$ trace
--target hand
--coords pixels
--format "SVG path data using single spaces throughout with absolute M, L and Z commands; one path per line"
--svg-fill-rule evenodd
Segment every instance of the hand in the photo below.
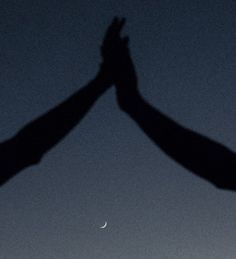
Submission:
M 104 42 L 102 49 L 104 60 L 107 60 L 109 65 L 109 72 L 113 79 L 116 86 L 117 92 L 117 96 L 118 104 L 120 105 L 121 109 L 126 110 L 128 107 L 136 97 L 139 97 L 139 94 L 137 86 L 137 78 L 135 70 L 128 46 L 129 38 L 120 36 L 120 32 L 125 23 L 124 19 L 121 20 L 115 19 L 112 24 L 109 28 L 106 36 Z
M 128 43 L 129 39 L 130 38 L 126 37 L 124 39 L 120 39 L 120 43 L 116 50 L 117 56 L 116 54 L 116 59 L 114 59 L 112 64 L 113 74 L 115 82 L 117 89 L 118 92 L 126 92 L 137 91 L 137 76 L 136 74 L 134 65 L 131 57 L 129 48 L 128 47 Z
M 137 82 L 137 78 L 132 60 L 130 54 L 128 46 L 129 41 L 128 37 L 121 37 L 120 33 L 125 23 L 125 19 L 114 18 L 113 22 L 111 24 L 108 28 L 104 38 L 103 43 L 101 47 L 101 54 L 103 58 L 102 70 L 106 76 L 110 78 L 111 83 L 115 83 L 117 91 L 117 96 L 118 102 L 121 108 L 125 110 L 125 108 L 130 101 L 130 100 L 138 96 Z
M 119 20 L 116 16 L 107 30 L 101 47 L 101 54 L 103 58 L 103 62 L 110 65 L 113 61 L 116 56 L 117 56 L 116 51 L 119 46 L 120 45 L 122 40 L 120 36 L 120 34 L 121 30 L 125 23 L 125 19 L 124 18 L 120 19 Z
M 103 59 L 101 66 L 102 71 L 110 77 L 113 83 L 114 83 L 114 79 L 113 75 L 114 69 L 114 65 L 117 59 L 118 59 L 120 46 L 122 44 L 124 44 L 124 39 L 121 38 L 120 33 L 123 26 L 124 26 L 125 20 L 124 18 L 120 19 L 119 19 L 115 17 L 110 25 L 107 30 L 101 47 L 101 55 Z
M 135 108 L 135 105 L 140 98 L 140 94 L 137 87 L 137 78 L 134 65 L 132 60 L 130 54 L 127 44 L 121 47 L 119 53 L 119 57 L 116 61 L 116 67 L 113 73 L 114 81 L 115 81 L 117 100 L 119 105 L 121 109 L 127 112 L 131 109 Z

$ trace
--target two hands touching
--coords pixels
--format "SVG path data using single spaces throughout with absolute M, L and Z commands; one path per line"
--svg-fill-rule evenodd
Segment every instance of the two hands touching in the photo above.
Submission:
M 115 18 L 107 30 L 101 47 L 102 63 L 96 77 L 86 85 L 77 91 L 68 98 L 44 114 L 24 126 L 16 135 L 0 144 L 0 186 L 4 184 L 22 170 L 28 167 L 39 163 L 45 154 L 55 146 L 77 126 L 98 99 L 111 85 L 115 84 L 118 103 L 121 109 L 129 115 L 150 139 L 163 151 L 171 158 L 190 171 L 217 186 L 224 189 L 236 190 L 236 154 L 221 144 L 184 127 L 173 120 L 155 108 L 142 98 L 137 87 L 137 77 L 128 46 L 128 37 L 121 37 L 121 31 L 125 23 L 124 19 Z
M 16 135 L 0 143 L 0 186 L 4 184 L 22 170 L 30 166 L 38 164 L 47 152 L 57 145 L 60 141 L 68 135 L 74 127 L 78 125 L 87 114 L 97 100 L 109 87 L 115 83 L 117 87 L 118 99 L 122 107 L 124 96 L 128 96 L 131 91 L 136 84 L 136 77 L 131 59 L 130 58 L 128 47 L 128 38 L 120 36 L 121 30 L 125 23 L 124 19 L 115 18 L 107 30 L 101 49 L 101 53 L 103 60 L 98 73 L 95 78 L 86 85 L 77 91 L 68 98 L 45 113 L 24 126 Z
M 119 106 L 122 110 L 126 110 L 129 103 L 130 98 L 134 98 L 139 95 L 137 85 L 137 78 L 133 62 L 130 55 L 129 46 L 128 48 L 129 39 L 127 36 L 123 37 L 121 35 L 121 31 L 125 23 L 125 19 L 114 18 L 113 22 L 111 24 L 108 28 L 104 38 L 103 43 L 101 47 L 101 53 L 103 60 L 101 67 L 101 72 L 106 75 L 111 85 L 115 84 L 116 88 L 117 98 Z

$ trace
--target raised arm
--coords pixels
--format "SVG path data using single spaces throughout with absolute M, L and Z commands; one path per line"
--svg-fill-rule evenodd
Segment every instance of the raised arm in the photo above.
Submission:
M 112 84 L 112 77 L 110 73 L 110 61 L 113 53 L 109 47 L 115 45 L 114 41 L 117 39 L 117 35 L 119 34 L 124 22 L 123 20 L 114 19 L 114 20 L 108 29 L 103 42 L 101 50 L 102 53 L 103 61 L 97 74 L 92 81 L 71 96 L 66 100 L 40 117 L 31 122 L 22 129 L 12 138 L 0 144 L 0 185 L 3 184 L 23 169 L 29 166 L 39 163 L 43 156 L 66 136 L 82 119 L 87 113 L 96 101 Z
M 219 188 L 225 189 L 236 190 L 236 154 L 221 144 L 199 134 L 182 126 L 167 116 L 162 113 L 147 102 L 140 94 L 137 87 L 137 79 L 133 63 L 127 45 L 121 44 L 119 57 L 113 64 L 117 93 L 117 98 L 120 108 L 132 118 L 146 134 L 157 145 L 169 156 L 177 162 L 195 174 L 209 181 Z

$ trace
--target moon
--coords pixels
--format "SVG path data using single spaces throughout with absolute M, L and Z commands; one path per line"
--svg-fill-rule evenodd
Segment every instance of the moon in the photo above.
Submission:
M 104 225 L 99 228 L 101 229 L 105 229 L 107 226 L 107 222 L 106 220 Z

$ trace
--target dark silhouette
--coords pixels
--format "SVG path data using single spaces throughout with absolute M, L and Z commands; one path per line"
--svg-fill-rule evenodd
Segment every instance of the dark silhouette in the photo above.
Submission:
M 209 181 L 219 188 L 225 189 L 236 190 L 236 154 L 221 144 L 201 135 L 182 126 L 153 107 L 143 99 L 138 90 L 137 86 L 138 84 L 134 66 L 130 56 L 129 50 L 127 44 L 122 44 L 122 39 L 120 39 L 121 43 L 120 46 L 118 59 L 113 64 L 113 74 L 117 92 L 117 98 L 120 108 L 130 116 L 148 136 L 152 140 L 168 155 L 177 162 L 195 174 Z
M 125 20 L 119 20 L 115 18 L 107 31 L 101 48 L 101 52 L 103 59 L 103 61 L 99 71 L 95 78 L 87 85 L 60 104 L 40 117 L 28 124 L 22 129 L 12 138 L 0 144 L 0 185 L 4 184 L 7 181 L 23 169 L 29 166 L 39 163 L 45 153 L 51 149 L 65 137 L 81 120 L 86 114 L 95 102 L 112 84 L 112 79 L 110 69 L 110 62 L 116 58 L 116 42 L 119 38 L 119 34 Z
M 117 93 L 117 98 L 120 108 L 129 115 L 152 140 L 168 155 L 177 162 L 195 174 L 209 181 L 219 188 L 225 189 L 236 190 L 236 154 L 221 144 L 186 128 L 176 122 L 153 107 L 143 99 L 139 92 L 137 87 L 138 83 L 134 66 L 129 53 L 127 37 L 121 38 L 120 32 L 124 24 L 124 19 L 119 20 L 116 17 L 108 29 L 101 48 L 103 62 L 97 75 L 91 82 L 66 100 L 42 116 L 27 125 L 12 138 L 0 144 L 0 186 L 23 169 L 29 166 L 39 163 L 45 153 L 51 149 L 63 139 L 81 120 L 86 114 L 98 98 L 115 82 Z

